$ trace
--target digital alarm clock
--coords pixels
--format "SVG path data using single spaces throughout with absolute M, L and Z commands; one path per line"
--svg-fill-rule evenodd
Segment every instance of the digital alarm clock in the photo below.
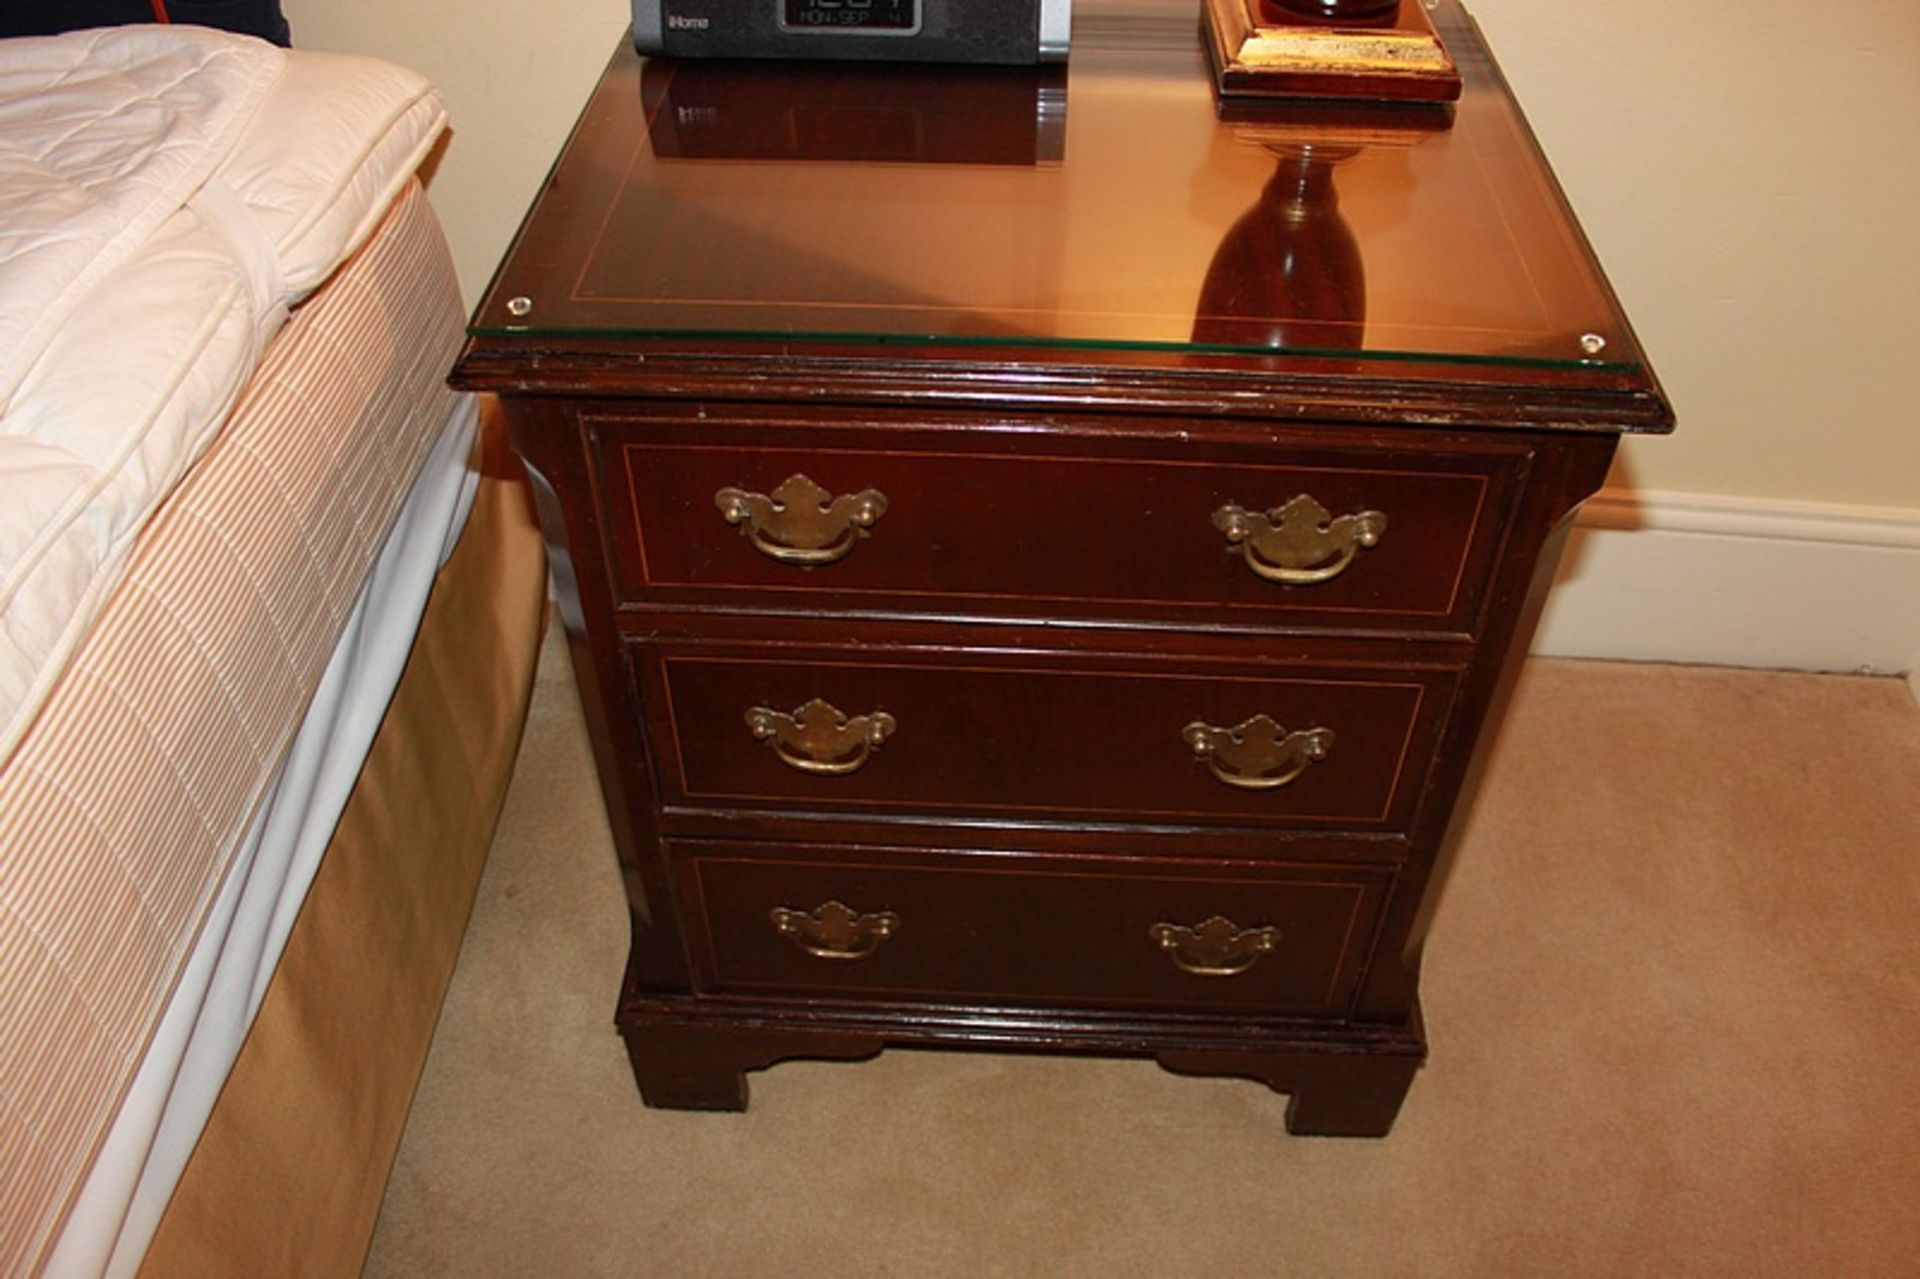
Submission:
M 633 0 L 633 39 L 640 53 L 676 57 L 808 59 L 1029 65 L 1066 59 L 1071 29 L 1071 0 Z

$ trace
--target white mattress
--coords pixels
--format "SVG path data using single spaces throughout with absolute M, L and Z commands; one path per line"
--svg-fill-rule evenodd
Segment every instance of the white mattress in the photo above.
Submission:
M 437 96 L 420 76 L 375 60 L 282 50 L 246 37 L 185 26 L 132 26 L 0 42 L 0 765 L 9 757 L 120 573 L 133 538 L 218 429 L 288 313 L 362 243 L 440 135 L 446 120 Z

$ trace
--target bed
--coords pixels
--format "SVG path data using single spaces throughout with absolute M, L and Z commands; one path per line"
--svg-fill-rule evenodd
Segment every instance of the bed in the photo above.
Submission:
M 445 388 L 463 316 L 445 244 L 417 176 L 446 126 L 439 99 L 420 77 L 379 61 L 282 50 L 255 39 L 189 26 L 130 26 L 0 42 L 0 1169 L 0 1274 L 352 1274 L 360 1265 L 511 769 L 545 613 L 545 565 L 522 485 L 486 405 Z

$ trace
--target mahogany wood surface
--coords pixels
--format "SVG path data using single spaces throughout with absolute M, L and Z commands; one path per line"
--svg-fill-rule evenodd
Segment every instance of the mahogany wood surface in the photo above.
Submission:
M 1215 345 L 1035 344 L 1008 330 L 964 345 L 942 336 L 674 331 L 607 324 L 604 298 L 549 328 L 503 328 L 504 292 L 581 290 L 593 271 L 640 270 L 662 246 L 636 244 L 597 258 L 567 238 L 589 225 L 614 235 L 641 199 L 710 198 L 707 169 L 649 168 L 634 66 L 618 57 L 488 299 L 453 380 L 498 393 L 533 481 L 634 925 L 618 1016 L 643 1098 L 656 1107 L 740 1109 L 747 1072 L 792 1057 L 860 1058 L 892 1045 L 1141 1055 L 1181 1072 L 1249 1077 L 1292 1094 L 1292 1132 L 1383 1135 L 1426 1052 L 1418 995 L 1421 953 L 1460 812 L 1577 505 L 1602 484 L 1620 432 L 1669 429 L 1672 415 L 1616 308 L 1598 318 L 1622 360 L 1462 358 L 1471 299 L 1433 297 L 1434 352 L 1237 350 Z M 1470 74 L 1455 149 L 1498 179 L 1482 218 L 1521 222 L 1498 271 L 1539 291 L 1540 316 L 1578 315 L 1609 295 L 1537 151 L 1513 144 L 1512 106 L 1456 4 L 1438 12 Z M 1212 519 L 1226 503 L 1264 512 L 1304 493 L 1337 514 L 1383 513 L 1385 532 L 1324 581 L 1292 586 L 1260 577 Z M 766 496 L 798 474 L 836 495 L 883 493 L 885 505 L 826 563 L 786 563 L 729 520 L 725 489 Z M 1182 734 L 1194 722 L 1233 730 L 1260 715 L 1331 742 L 1281 786 L 1229 786 Z M 796 755 L 760 727 L 817 699 L 884 732 Z M 1296 308 L 1323 305 L 1213 278 L 1268 259 L 1223 252 L 1186 300 L 1259 295 Z M 1365 288 L 1313 289 L 1350 329 Z M 986 167 L 947 185 L 1037 192 Z M 1349 236 L 1337 261 L 1372 270 L 1368 239 Z M 685 254 L 704 252 L 699 216 L 675 223 Z M 740 273 L 698 282 L 763 293 L 768 281 Z M 1419 298 L 1395 296 L 1396 322 L 1419 331 Z M 792 279 L 842 290 L 815 262 Z M 758 181 L 751 156 L 726 172 Z

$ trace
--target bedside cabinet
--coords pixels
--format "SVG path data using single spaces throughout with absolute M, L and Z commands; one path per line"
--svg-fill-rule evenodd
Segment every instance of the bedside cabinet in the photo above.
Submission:
M 1220 115 L 1189 12 L 1177 5 L 1162 23 L 1082 3 L 1070 71 L 672 64 L 616 55 L 477 315 L 455 384 L 499 393 L 534 482 L 633 920 L 633 946 L 615 1018 L 649 1105 L 739 1110 L 747 1072 L 793 1057 L 860 1058 L 897 1044 L 1149 1056 L 1178 1072 L 1249 1077 L 1288 1093 L 1294 1133 L 1385 1134 L 1426 1051 L 1417 990 L 1422 944 L 1459 816 L 1575 507 L 1602 484 L 1620 432 L 1669 430 L 1670 410 L 1470 21 L 1448 0 L 1435 13 L 1468 82 L 1457 108 L 1285 106 Z M 955 132 L 953 110 L 971 102 L 977 138 Z

